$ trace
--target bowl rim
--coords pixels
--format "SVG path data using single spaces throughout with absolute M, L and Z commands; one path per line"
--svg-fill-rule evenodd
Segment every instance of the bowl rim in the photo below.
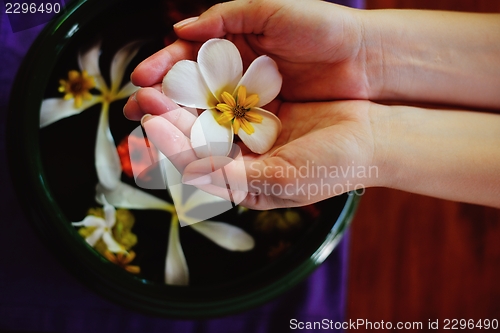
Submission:
M 275 280 L 265 284 L 260 281 L 248 292 L 241 294 L 233 292 L 227 297 L 208 297 L 203 300 L 197 299 L 201 289 L 192 286 L 187 294 L 185 287 L 167 286 L 161 289 L 155 284 L 133 277 L 104 259 L 94 251 L 78 251 L 88 246 L 82 237 L 66 237 L 68 233 L 75 233 L 75 229 L 68 223 L 52 223 L 66 219 L 52 194 L 44 174 L 39 147 L 39 110 L 51 72 L 56 65 L 58 57 L 78 29 L 98 17 L 102 12 L 122 1 L 77 0 L 70 3 L 59 15 L 46 25 L 27 53 L 17 74 L 11 92 L 7 125 L 7 146 L 9 166 L 15 189 L 29 221 L 51 252 L 75 277 L 98 293 L 120 304 L 139 311 L 161 316 L 186 319 L 216 317 L 243 311 L 264 303 L 276 297 L 302 281 L 324 261 L 337 245 L 350 224 L 360 199 L 360 193 L 355 191 L 348 194 L 341 213 L 319 246 L 309 250 L 310 256 L 286 274 L 278 274 Z M 287 259 L 268 269 L 270 273 L 277 271 L 288 263 Z M 221 287 L 213 287 L 208 294 L 215 295 L 221 291 Z M 75 253 L 80 264 L 75 266 Z M 60 251 L 61 247 L 71 249 L 67 251 Z M 52 226 L 49 231 L 46 225 Z M 194 298 L 197 302 L 189 302 Z

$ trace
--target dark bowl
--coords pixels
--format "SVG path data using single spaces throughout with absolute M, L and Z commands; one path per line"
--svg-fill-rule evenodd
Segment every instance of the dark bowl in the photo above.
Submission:
M 39 125 L 41 104 L 44 99 L 61 95 L 57 90 L 60 79 L 77 66 L 76 55 L 80 49 L 98 39 L 102 41 L 100 64 L 105 68 L 118 48 L 133 40 L 143 40 L 144 44 L 125 74 L 126 79 L 137 63 L 156 51 L 173 39 L 171 24 L 186 16 L 190 16 L 208 7 L 209 1 L 74 1 L 64 11 L 49 23 L 32 46 L 21 67 L 13 88 L 9 112 L 8 141 L 10 167 L 17 191 L 33 226 L 54 254 L 73 273 L 86 285 L 112 300 L 138 310 L 157 315 L 180 318 L 197 318 L 218 316 L 245 310 L 273 299 L 305 278 L 325 260 L 338 243 L 352 218 L 360 197 L 355 191 L 306 207 L 266 212 L 230 210 L 218 216 L 217 220 L 236 225 L 253 236 L 256 243 L 254 250 L 236 253 L 222 250 L 188 228 L 181 228 L 181 240 L 190 270 L 191 282 L 189 286 L 164 285 L 161 277 L 169 231 L 164 212 L 146 211 L 133 211 L 136 221 L 133 230 L 139 240 L 134 250 L 141 268 L 140 275 L 133 275 L 107 260 L 97 251 L 88 245 L 71 222 L 82 220 L 89 207 L 100 206 L 95 201 L 95 186 L 97 178 L 94 168 L 93 151 L 98 113 L 90 109 L 41 129 Z M 126 99 L 112 103 L 110 110 L 110 128 L 116 143 L 121 142 L 138 124 L 125 119 L 121 111 Z M 255 227 L 292 213 L 300 223 L 287 225 L 283 229 Z M 169 200 L 165 191 L 150 191 L 154 195 Z M 123 180 L 133 184 L 126 175 L 122 175 Z

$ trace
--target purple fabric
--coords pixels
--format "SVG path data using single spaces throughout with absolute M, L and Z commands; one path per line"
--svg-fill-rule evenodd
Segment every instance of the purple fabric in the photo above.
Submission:
M 207 320 L 173 320 L 150 316 L 135 312 L 111 302 L 96 294 L 67 272 L 61 264 L 55 260 L 34 233 L 24 216 L 14 192 L 7 168 L 5 136 L 7 105 L 13 79 L 23 57 L 43 26 L 38 26 L 14 32 L 6 14 L 2 11 L 0 18 L 0 224 L 0 331 L 61 332 L 92 332 L 97 333 L 126 332 L 173 332 L 177 333 L 192 332 L 241 332 L 256 333 L 290 331 L 290 319 L 302 321 L 319 321 L 323 319 L 342 321 L 345 314 L 347 258 L 349 238 L 347 234 L 334 252 L 310 277 L 282 296 L 260 307 L 232 316 Z M 362 7 L 363 0 L 340 1 L 354 7 Z

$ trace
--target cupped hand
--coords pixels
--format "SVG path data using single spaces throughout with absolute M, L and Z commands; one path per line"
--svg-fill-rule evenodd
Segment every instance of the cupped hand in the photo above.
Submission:
M 268 153 L 261 155 L 254 154 L 242 147 L 243 155 L 235 158 L 227 157 L 213 157 L 198 159 L 192 148 L 188 137 L 190 129 L 196 118 L 192 113 L 178 106 L 158 90 L 151 88 L 143 88 L 134 96 L 135 102 L 126 107 L 125 112 L 138 114 L 137 106 L 144 113 L 153 114 L 143 118 L 143 125 L 149 138 L 158 149 L 163 152 L 182 173 L 184 183 L 194 185 L 207 192 L 224 197 L 228 195 L 228 183 L 231 190 L 231 198 L 245 207 L 256 209 L 267 209 L 306 205 L 358 188 L 378 185 L 378 172 L 375 154 L 375 141 L 371 123 L 371 102 L 363 101 L 296 103 L 285 103 L 277 101 L 268 106 L 269 110 L 276 113 L 282 121 L 283 129 L 274 146 Z M 223 169 L 223 173 L 213 172 Z
M 144 87 L 160 83 L 167 71 L 178 61 L 184 59 L 194 60 L 201 43 L 211 38 L 227 38 L 237 45 L 242 55 L 244 65 L 248 66 L 253 59 L 262 54 L 268 55 L 275 60 L 284 79 L 281 96 L 286 101 L 319 101 L 337 99 L 366 99 L 370 96 L 368 79 L 364 72 L 364 64 L 362 48 L 362 29 L 357 10 L 317 0 L 294 1 L 284 0 L 237 0 L 216 5 L 212 7 L 198 18 L 192 18 L 181 22 L 174 27 L 179 40 L 153 55 L 144 61 L 136 68 L 131 77 L 133 84 Z

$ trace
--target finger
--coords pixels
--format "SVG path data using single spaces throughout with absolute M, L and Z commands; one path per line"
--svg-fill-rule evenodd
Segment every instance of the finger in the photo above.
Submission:
M 183 40 L 178 40 L 144 60 L 135 68 L 131 75 L 131 80 L 134 85 L 143 87 L 152 86 L 161 82 L 168 71 L 177 61 L 185 59 L 194 60 L 200 46 Z
M 137 121 L 141 120 L 144 115 L 149 113 L 151 114 L 155 114 L 152 112 L 144 112 L 141 108 L 138 102 L 136 97 L 137 91 L 131 95 L 128 99 L 127 102 L 124 107 L 123 112 L 125 117 L 130 120 Z M 153 88 L 161 92 L 161 84 L 157 84 L 152 87 Z
M 192 127 L 197 117 L 189 111 L 182 108 L 161 92 L 153 88 L 141 88 L 136 94 L 135 100 L 143 114 L 158 115 L 165 119 L 180 130 L 185 136 L 189 136 Z
M 137 121 L 141 119 L 144 115 L 136 99 L 136 93 L 133 93 L 128 99 L 123 109 L 124 116 L 128 119 L 131 120 Z
M 252 34 L 259 35 L 263 33 L 269 18 L 279 8 L 273 3 L 266 3 L 264 7 L 261 2 L 243 0 L 245 1 L 233 1 L 221 3 L 213 6 L 197 18 L 190 18 L 182 21 L 174 25 L 174 30 L 179 37 L 184 39 L 196 41 L 204 41 L 210 38 L 222 37 L 229 33 L 232 34 Z
M 159 116 L 146 115 L 142 120 L 142 125 L 144 128 L 148 138 L 154 145 L 158 149 L 166 156 L 167 156 L 177 169 L 182 173 L 186 165 L 196 160 L 197 158 L 191 146 L 190 141 L 179 128 L 163 117 Z

